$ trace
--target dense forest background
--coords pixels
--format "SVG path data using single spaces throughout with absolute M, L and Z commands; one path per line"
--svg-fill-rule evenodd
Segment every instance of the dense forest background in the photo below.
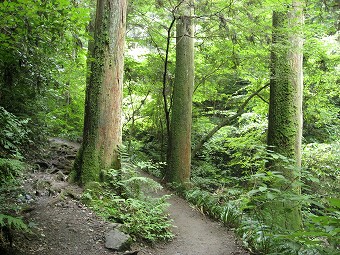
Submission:
M 207 214 L 220 220 L 239 234 L 245 247 L 259 254 L 339 254 L 340 214 L 340 142 L 340 41 L 339 1 L 307 0 L 304 7 L 305 23 L 304 27 L 303 68 L 304 74 L 302 160 L 301 173 L 298 177 L 301 194 L 293 195 L 284 189 L 273 188 L 270 184 L 276 180 L 288 181 L 280 172 L 268 171 L 265 164 L 275 158 L 289 163 L 289 158 L 274 152 L 267 147 L 270 69 L 272 45 L 272 14 L 285 10 L 291 1 L 223 0 L 197 0 L 195 4 L 195 79 L 193 91 L 192 124 L 191 140 L 192 148 L 191 185 L 184 190 L 172 183 L 172 187 Z M 62 137 L 80 142 L 83 130 L 88 50 L 88 42 L 91 37 L 90 21 L 95 7 L 90 1 L 82 0 L 29 1 L 21 0 L 12 1 L 2 0 L 0 4 L 0 165 L 1 189 L 9 189 L 28 163 L 50 137 Z M 123 100 L 123 146 L 121 150 L 122 160 L 162 178 L 167 155 L 167 112 L 172 110 L 176 60 L 175 51 L 175 29 L 174 24 L 178 2 L 165 0 L 149 1 L 132 0 L 128 1 Z M 304 229 L 288 233 L 264 224 L 262 212 L 268 202 L 273 200 L 300 201 Z M 0 225 L 4 225 L 5 205 L 0 212 Z

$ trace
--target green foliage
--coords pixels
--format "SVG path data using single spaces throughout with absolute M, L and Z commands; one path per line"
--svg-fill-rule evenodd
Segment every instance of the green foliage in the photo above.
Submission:
M 168 205 L 166 202 L 169 196 L 164 196 L 157 198 L 153 198 L 149 195 L 161 188 L 160 184 L 147 177 L 141 177 L 135 172 L 136 166 L 133 164 L 125 164 L 121 170 L 109 170 L 106 174 L 107 183 L 102 185 L 98 183 L 89 185 L 83 195 L 83 200 L 93 208 L 98 213 L 104 218 L 114 222 L 123 223 L 122 229 L 126 232 L 133 236 L 134 240 L 141 240 L 149 242 L 153 242 L 170 239 L 174 236 L 171 232 L 171 223 L 164 211 Z
M 206 191 L 202 191 L 198 189 L 194 190 L 190 190 L 185 193 L 186 197 L 187 200 L 192 203 L 203 213 L 205 213 L 211 216 L 216 218 L 220 213 L 221 208 L 219 204 L 218 197 L 213 195 Z
M 313 225 L 312 226 L 312 231 L 315 227 L 315 229 L 320 231 L 319 235 L 315 235 L 318 237 L 326 237 L 329 244 L 335 249 L 340 249 L 340 220 L 340 198 L 330 198 L 326 200 L 328 200 L 328 204 L 325 209 L 323 214 L 317 215 L 311 217 Z M 313 232 L 309 232 L 311 237 Z
M 280 252 L 280 254 L 307 254 L 328 255 L 339 254 L 340 250 L 339 243 L 340 219 L 339 211 L 340 207 L 340 200 L 336 198 L 327 199 L 329 203 L 325 208 L 324 212 L 320 215 L 310 215 L 309 219 L 305 226 L 304 230 L 286 234 L 273 235 L 271 240 L 276 242 L 276 246 L 273 246 L 272 251 Z M 273 252 L 271 254 L 278 254 Z
M 0 184 L 2 185 L 6 185 L 6 186 L 17 182 L 17 178 L 22 172 L 24 168 L 24 163 L 18 160 L 12 159 L 8 159 L 0 158 Z
M 7 176 L 0 175 L 1 182 L 0 183 L 0 189 L 1 193 L 0 198 L 0 247 L 7 242 L 11 243 L 12 241 L 13 231 L 26 232 L 30 232 L 29 226 L 25 223 L 22 217 L 17 216 L 16 213 L 21 207 L 16 205 L 8 204 L 6 200 L 10 198 L 8 196 L 10 189 L 18 190 L 17 183 L 12 180 L 7 181 Z M 0 168 L 4 167 L 0 164 Z
M 14 230 L 22 232 L 28 232 L 30 231 L 28 227 L 21 218 L 17 217 L 14 217 L 10 215 L 0 213 L 0 248 L 7 242 L 9 242 L 11 246 L 12 245 L 13 239 L 12 234 L 13 236 L 13 230 Z
M 238 176 L 247 175 L 254 173 L 263 169 L 264 165 L 262 160 L 266 154 L 265 143 L 264 145 L 267 124 L 266 120 L 259 115 L 254 113 L 249 113 L 241 116 L 238 127 L 233 135 L 226 138 L 225 144 L 230 152 L 230 159 L 227 163 L 228 166 L 233 169 L 234 173 L 230 174 Z
M 245 108 L 245 112 L 238 120 L 223 128 L 204 144 L 203 150 L 198 153 L 199 159 L 193 161 L 192 182 L 196 187 L 186 191 L 186 197 L 202 211 L 234 228 L 243 239 L 246 247 L 260 254 L 333 254 L 326 246 L 334 242 L 333 230 L 338 234 L 338 207 L 327 199 L 337 197 L 339 193 L 339 118 L 339 41 L 336 1 L 313 1 L 306 1 L 306 19 L 304 51 L 304 135 L 303 162 L 301 181 L 303 197 L 270 187 L 273 181 L 286 182 L 285 178 L 278 172 L 265 171 L 265 162 L 273 158 L 290 162 L 285 158 L 267 151 L 265 144 L 269 95 L 269 90 L 265 89 L 251 100 Z M 23 168 L 22 163 L 11 158 L 21 159 L 27 147 L 45 134 L 77 138 L 82 131 L 86 63 L 87 33 L 85 28 L 89 20 L 90 7 L 87 1 L 58 0 L 54 1 L 16 1 L 9 0 L 0 2 L 0 108 L 0 181 L 11 185 Z M 175 4 L 170 1 L 134 1 L 129 2 L 127 44 L 124 84 L 124 122 L 123 132 L 129 153 L 140 161 L 133 164 L 125 164 L 122 172 L 110 171 L 105 174 L 109 183 L 104 187 L 96 184 L 88 186 L 83 198 L 104 217 L 124 221 L 136 237 L 152 240 L 169 238 L 169 226 L 161 212 L 165 203 L 160 200 L 151 200 L 147 197 L 148 187 L 158 188 L 155 183 L 134 174 L 134 169 L 139 168 L 158 176 L 162 175 L 163 163 L 154 163 L 165 161 L 167 144 L 162 91 L 162 82 L 167 35 Z M 235 113 L 244 100 L 254 91 L 268 83 L 271 43 L 271 16 L 273 10 L 282 11 L 290 1 L 197 1 L 195 6 L 196 20 L 195 84 L 193 118 L 193 147 L 221 121 Z M 273 234 L 271 229 L 261 223 L 261 210 L 266 203 L 275 200 L 287 201 L 301 199 L 307 238 L 303 238 L 303 233 L 296 233 L 291 236 Z M 167 74 L 166 97 L 170 103 L 174 76 L 175 42 L 174 29 L 170 33 L 170 48 Z
M 223 205 L 223 209 L 220 216 L 220 220 L 228 227 L 231 228 L 235 228 L 239 226 L 241 221 L 244 216 L 240 208 L 242 201 L 240 200 L 230 200 L 232 201 L 228 201 Z
M 159 178 L 163 176 L 162 171 L 164 168 L 166 164 L 165 162 L 153 162 L 149 160 L 150 161 L 138 161 L 136 164 L 140 169 L 141 170 L 146 172 L 154 176 Z
M 85 88 L 85 61 L 78 63 L 74 62 L 69 63 L 65 63 L 65 69 L 62 73 L 59 83 L 61 83 L 60 88 L 57 90 L 49 91 L 51 99 L 47 102 L 48 112 L 46 115 L 47 132 L 73 140 L 82 136 L 81 131 L 82 133 L 84 110 Z M 79 54 L 84 54 L 84 52 L 80 52 Z
M 219 220 L 227 227 L 232 228 L 239 226 L 243 215 L 242 211 L 240 209 L 242 200 L 226 201 L 222 194 L 211 194 L 210 192 L 202 190 L 198 188 L 194 188 L 186 191 L 184 195 L 186 199 L 196 207 L 203 213 L 208 215 L 212 218 Z
M 0 106 L 0 157 L 22 157 L 24 153 L 25 146 L 30 142 L 28 136 L 30 132 L 26 124 L 30 121 L 28 119 L 22 120 L 10 113 Z
M 279 173 L 271 172 L 259 173 L 254 175 L 249 178 L 254 184 L 253 188 L 243 197 L 244 209 L 250 217 L 248 220 L 257 219 L 255 223 L 249 224 L 243 221 L 237 231 L 242 231 L 242 241 L 247 235 L 247 239 L 251 237 L 251 243 L 247 242 L 251 249 L 253 249 L 264 254 L 337 254 L 338 247 L 335 244 L 339 243 L 337 237 L 339 229 L 338 199 L 331 199 L 330 206 L 325 206 L 320 203 L 316 202 L 317 196 L 290 192 L 284 189 L 285 185 L 290 185 L 290 182 Z M 304 230 L 291 233 L 287 233 L 286 229 L 278 229 L 263 225 L 263 217 L 267 217 L 264 210 L 267 203 L 271 203 L 271 201 L 293 204 L 297 202 L 304 208 L 317 205 L 319 209 L 316 216 L 309 212 L 304 218 Z M 283 189 L 271 188 L 266 185 L 273 182 L 281 182 Z M 252 228 L 259 229 L 252 234 L 247 234 Z
M 50 128 L 49 132 L 67 133 L 75 129 L 78 136 L 81 129 L 82 100 L 85 76 L 84 78 L 85 49 L 83 50 L 83 42 L 86 37 L 85 28 L 89 19 L 89 12 L 85 2 L 77 2 L 66 0 L 61 0 L 50 2 L 40 1 L 1 1 L 0 6 L 0 28 L 0 84 L 1 96 L 0 105 L 10 112 L 23 119 L 29 116 L 31 120 L 31 129 L 35 134 L 30 138 L 36 142 L 46 130 L 46 122 Z M 64 118 L 66 122 L 62 130 L 53 127 L 55 118 Z
M 225 186 L 228 181 L 228 174 L 226 171 L 222 171 L 215 166 L 207 162 L 199 162 L 199 164 L 192 169 L 192 175 L 191 180 L 193 184 L 203 189 L 208 191 L 213 192 L 224 186 Z
M 340 172 L 340 164 L 339 160 L 340 156 L 340 147 L 339 143 L 327 144 L 314 143 L 305 145 L 303 152 L 303 165 L 306 170 L 308 174 L 306 181 L 307 184 L 309 184 L 309 190 L 305 191 L 311 194 L 317 194 L 321 197 L 330 197 L 339 194 L 340 190 L 339 184 Z
M 335 244 L 339 243 L 338 237 L 339 227 L 339 216 L 338 199 L 331 199 L 331 203 L 324 198 L 338 196 L 338 148 L 337 144 L 329 145 L 312 144 L 305 147 L 303 166 L 307 169 L 303 170 L 301 176 L 296 177 L 304 182 L 296 181 L 295 185 L 302 185 L 303 194 L 291 192 L 284 188 L 293 184 L 280 173 L 261 170 L 251 175 L 247 174 L 242 177 L 233 178 L 228 175 L 220 176 L 221 171 L 210 165 L 206 162 L 194 170 L 192 180 L 199 187 L 186 191 L 186 198 L 204 213 L 223 222 L 226 226 L 234 228 L 236 232 L 241 238 L 244 246 L 256 254 L 337 254 L 339 248 Z M 267 226 L 262 222 L 265 216 L 264 211 L 267 204 L 276 201 L 292 204 L 298 202 L 303 209 L 304 223 L 304 231 L 291 233 L 287 233 L 285 229 L 278 229 Z M 270 151 L 264 153 L 257 160 L 260 165 L 273 158 L 283 161 L 289 166 L 291 160 Z M 274 184 L 281 183 L 278 186 Z
M 7 227 L 12 230 L 17 230 L 25 232 L 28 232 L 29 230 L 28 226 L 27 226 L 21 218 L 15 217 L 9 215 L 3 214 L 0 213 L 0 228 Z
M 338 78 L 340 73 L 339 69 L 340 49 L 336 34 L 332 36 L 326 35 L 321 38 L 317 37 L 307 37 L 305 45 L 305 74 L 304 81 L 305 85 L 304 94 L 304 135 L 306 140 L 311 143 L 316 142 L 321 142 L 331 143 L 339 138 L 339 118 L 337 117 L 340 111 L 339 96 L 340 92 L 339 80 Z
M 170 231 L 171 223 L 167 217 L 164 213 L 164 211 L 167 206 L 165 202 L 166 196 L 161 199 L 157 199 L 156 201 L 146 201 L 130 198 L 125 201 L 125 208 L 123 208 L 120 218 L 124 224 L 123 229 L 134 236 L 136 238 L 150 242 L 153 242 L 163 240 L 167 240 L 172 239 L 173 235 Z
M 127 198 L 131 198 L 130 197 L 143 199 L 145 197 L 145 193 L 146 189 L 150 191 L 156 191 L 162 188 L 160 184 L 153 180 L 147 177 L 139 176 L 131 169 L 122 168 L 124 170 L 115 170 L 112 169 L 108 171 L 110 183 L 115 189 L 120 191 L 121 195 Z M 121 171 L 124 173 L 121 175 Z
M 7 242 L 11 243 L 12 241 L 13 230 L 24 232 L 30 232 L 29 228 L 26 224 L 21 217 L 17 216 L 17 212 L 22 208 L 13 202 L 13 197 L 18 193 L 20 181 L 20 178 L 18 178 L 22 173 L 24 169 L 25 164 L 18 160 L 14 159 L 10 159 L 0 158 L 0 246 Z
M 265 139 L 265 131 L 267 123 L 261 116 L 255 113 L 248 113 L 242 115 L 239 120 L 237 126 L 226 127 L 222 129 L 211 139 L 205 144 L 201 156 L 206 161 L 216 166 L 222 172 L 221 176 L 234 176 L 241 177 L 248 174 L 254 173 L 259 170 L 263 169 L 264 166 L 262 158 L 266 156 L 266 150 L 263 142 Z M 225 181 L 223 178 L 222 182 Z

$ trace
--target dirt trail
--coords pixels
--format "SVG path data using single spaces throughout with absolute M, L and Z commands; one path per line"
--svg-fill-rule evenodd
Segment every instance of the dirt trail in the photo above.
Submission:
M 48 159 L 37 164 L 47 168 L 33 172 L 27 176 L 23 187 L 23 198 L 26 208 L 22 215 L 33 227 L 34 234 L 29 234 L 25 236 L 15 236 L 14 247 L 6 254 L 17 255 L 92 255 L 119 254 L 104 248 L 104 233 L 112 228 L 112 224 L 103 221 L 82 204 L 79 200 L 81 189 L 74 185 L 69 184 L 66 180 L 66 175 L 70 168 L 62 168 L 70 164 L 79 145 L 59 139 L 51 140 L 55 153 Z M 168 243 L 157 244 L 153 247 L 146 247 L 142 245 L 134 245 L 132 249 L 139 252 L 133 254 L 146 255 L 229 255 L 235 254 L 244 255 L 249 254 L 236 244 L 234 235 L 216 222 L 212 221 L 195 209 L 189 206 L 187 202 L 173 194 L 169 201 L 171 205 L 167 211 L 173 220 L 175 226 L 174 230 L 175 236 L 174 240 Z M 167 190 L 158 191 L 158 195 L 170 194 Z
M 168 202 L 170 203 L 168 210 L 170 216 L 173 220 L 174 227 L 173 230 L 175 237 L 171 242 L 157 245 L 153 248 L 143 249 L 137 254 L 162 255 L 244 255 L 249 254 L 236 243 L 236 239 L 233 233 L 229 231 L 217 222 L 213 221 L 193 207 L 190 206 L 187 201 L 175 195 L 172 195 Z M 171 194 L 167 191 L 163 190 L 158 192 L 158 195 Z

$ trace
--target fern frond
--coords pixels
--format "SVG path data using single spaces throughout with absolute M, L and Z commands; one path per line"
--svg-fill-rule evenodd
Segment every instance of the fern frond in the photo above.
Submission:
M 26 232 L 30 231 L 28 227 L 20 217 L 15 217 L 5 214 L 0 214 L 0 227 L 10 227 L 8 228 Z

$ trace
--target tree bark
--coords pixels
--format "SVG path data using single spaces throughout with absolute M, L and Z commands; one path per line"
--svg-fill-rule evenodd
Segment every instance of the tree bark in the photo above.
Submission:
M 168 99 L 167 101 L 168 96 L 166 90 L 167 92 L 167 84 L 168 68 L 168 64 L 169 50 L 171 38 L 171 30 L 176 20 L 174 16 L 173 19 L 168 29 L 167 34 L 167 41 L 166 54 L 164 62 L 163 84 L 163 90 L 162 90 L 164 106 L 165 119 L 166 123 L 167 139 L 170 140 L 170 109 L 168 105 Z
M 271 171 L 281 171 L 290 184 L 277 183 L 273 185 L 284 191 L 288 191 L 296 194 L 300 194 L 300 188 L 297 184 L 301 163 L 302 118 L 302 97 L 303 83 L 302 60 L 302 35 L 301 30 L 303 23 L 303 6 L 302 1 L 293 1 L 292 9 L 287 13 L 279 12 L 273 12 L 273 46 L 271 58 L 270 102 L 269 108 L 268 129 L 268 133 L 267 142 L 269 149 L 284 156 L 289 159 L 294 163 L 289 163 L 274 159 L 268 162 L 267 169 Z M 266 216 L 266 221 L 271 225 L 291 230 L 301 229 L 301 213 L 300 204 L 287 200 L 287 202 L 275 202 L 270 204 L 267 211 L 270 211 L 270 216 Z M 293 164 L 295 167 L 290 167 L 289 164 Z
M 165 174 L 166 181 L 171 182 L 176 182 L 184 184 L 189 182 L 191 166 L 191 137 L 192 115 L 192 98 L 194 83 L 194 33 L 193 10 L 193 0 L 189 0 L 183 1 L 179 7 L 180 15 L 176 22 L 176 66 L 174 87 L 173 94 L 173 103 L 170 130 L 170 140 L 168 146 L 168 168 Z
M 112 168 L 119 169 L 121 164 L 120 161 L 119 148 L 122 142 L 122 90 L 123 80 L 124 52 L 126 21 L 126 12 L 127 4 L 126 0 L 98 0 L 96 14 L 94 39 L 92 53 L 92 57 L 87 61 L 90 61 L 90 73 L 87 80 L 85 107 L 85 112 L 83 138 L 83 142 L 74 165 L 75 175 L 75 179 L 82 184 L 92 181 L 99 181 L 101 170 L 106 170 Z

